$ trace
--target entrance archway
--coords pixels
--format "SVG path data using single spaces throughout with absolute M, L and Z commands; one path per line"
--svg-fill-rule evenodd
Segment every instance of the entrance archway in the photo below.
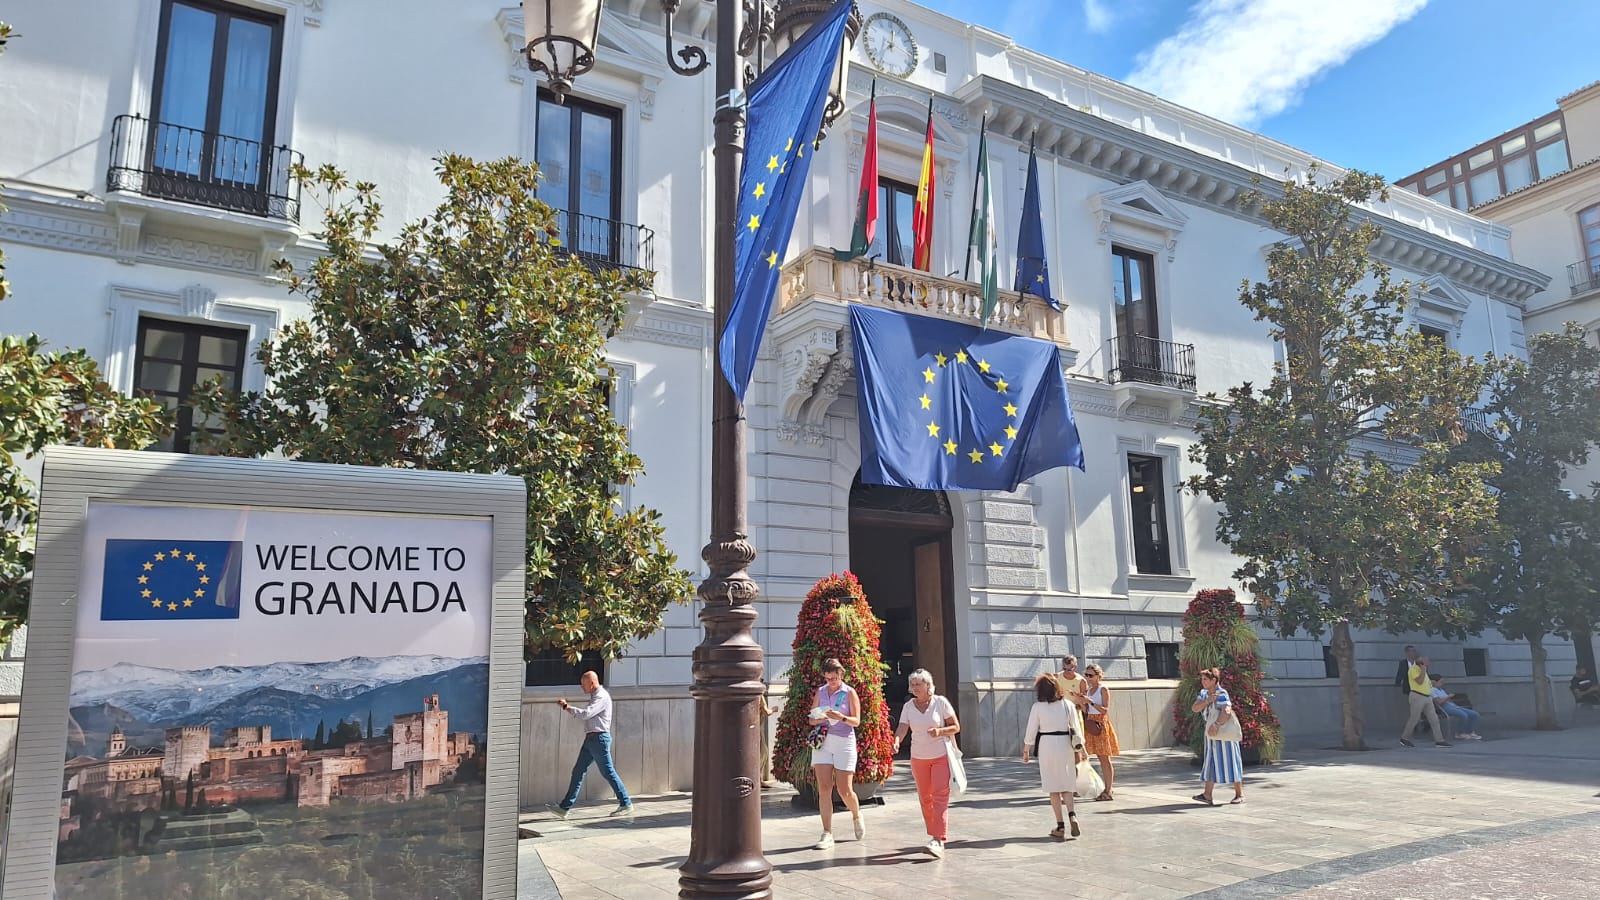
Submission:
M 885 664 L 885 698 L 895 718 L 909 695 L 908 676 L 915 668 L 925 668 L 933 675 L 938 692 L 956 704 L 958 692 L 958 648 L 953 600 L 952 513 L 944 492 L 864 484 L 857 473 L 849 494 L 850 567 L 860 580 L 874 611 L 883 622 L 880 650 Z

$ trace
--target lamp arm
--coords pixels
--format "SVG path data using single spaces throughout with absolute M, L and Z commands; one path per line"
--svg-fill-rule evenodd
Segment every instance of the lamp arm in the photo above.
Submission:
M 679 75 L 695 75 L 705 70 L 709 65 L 709 58 L 703 48 L 693 45 L 685 45 L 674 54 L 673 43 L 673 19 L 680 4 L 680 0 L 660 0 L 665 18 L 664 25 L 666 56 L 669 67 Z M 674 55 L 683 61 L 681 65 L 674 59 Z

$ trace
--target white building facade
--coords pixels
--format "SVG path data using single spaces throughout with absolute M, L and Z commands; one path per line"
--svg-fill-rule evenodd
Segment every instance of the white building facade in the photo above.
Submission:
M 819 151 L 748 404 L 750 520 L 769 678 L 782 683 L 800 601 L 818 577 L 848 568 L 858 572 L 881 619 L 891 691 L 914 666 L 930 668 L 963 717 L 969 753 L 1016 753 L 1034 678 L 1069 652 L 1103 665 L 1120 695 L 1114 714 L 1126 748 L 1169 741 L 1181 612 L 1198 589 L 1231 586 L 1236 560 L 1214 538 L 1216 509 L 1181 489 L 1200 398 L 1268 375 L 1279 350 L 1236 299 L 1240 280 L 1265 277 L 1265 250 L 1277 239 L 1250 198 L 1252 179 L 1304 174 L 1310 155 L 1014 45 L 1010 39 L 898 0 L 860 3 L 867 31 L 852 50 L 845 112 Z M 0 178 L 10 210 L 0 222 L 16 297 L 0 307 L 0 329 L 91 350 L 115 387 L 178 396 L 196 379 L 221 374 L 248 390 L 264 384 L 253 348 L 305 308 L 269 271 L 272 259 L 310 260 L 318 211 L 281 168 L 290 159 L 337 166 L 380 187 L 390 233 L 438 202 L 431 158 L 442 151 L 538 159 L 545 173 L 544 199 L 566 212 L 568 245 L 602 263 L 655 270 L 655 287 L 607 350 L 617 374 L 612 401 L 648 471 L 626 498 L 662 511 L 672 548 L 695 573 L 709 524 L 711 77 L 679 78 L 665 65 L 660 7 L 647 0 L 608 3 L 595 70 L 579 78 L 567 103 L 555 104 L 520 60 L 521 10 L 494 0 L 439 5 L 403 0 L 376 10 L 353 0 L 61 0 L 12 12 L 19 33 L 0 64 Z M 1063 348 L 1088 471 L 1051 470 L 1013 493 L 932 493 L 860 487 L 854 370 L 845 315 L 851 302 L 960 319 L 976 286 L 943 274 L 962 269 L 980 121 L 986 118 L 1003 270 L 1013 265 L 1029 142 L 1038 148 L 1051 280 L 1065 313 L 1009 295 L 1007 328 L 1056 341 Z M 1405 192 L 1370 210 L 1386 231 L 1375 252 L 1418 287 L 1412 317 L 1465 353 L 1521 351 L 1524 304 L 1549 278 L 1509 260 L 1509 229 Z M 689 655 L 701 638 L 692 603 L 669 609 L 664 628 L 603 668 L 615 701 L 618 768 L 636 792 L 688 788 L 693 729 Z M 1399 724 L 1391 679 L 1402 642 L 1416 642 L 1499 723 L 1531 724 L 1528 650 L 1489 633 L 1459 645 L 1415 636 L 1366 635 L 1359 644 L 1372 735 Z M 934 260 L 929 273 L 896 266 L 903 250 L 881 235 L 872 260 L 835 262 L 830 249 L 849 245 L 873 78 L 877 87 L 882 215 L 909 219 L 931 98 L 937 174 Z M 524 801 L 558 797 L 578 731 L 553 701 L 575 693 L 572 667 L 535 660 L 524 701 Z M 1291 743 L 1337 731 L 1337 685 L 1317 638 L 1267 641 L 1276 704 Z M 683 3 L 673 40 L 708 46 L 715 6 Z M 880 30 L 915 52 L 875 60 L 866 50 Z M 1551 671 L 1565 678 L 1572 653 L 1556 646 Z

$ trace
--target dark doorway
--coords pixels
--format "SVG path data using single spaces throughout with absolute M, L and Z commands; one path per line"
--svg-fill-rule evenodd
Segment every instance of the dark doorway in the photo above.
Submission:
M 885 697 L 892 721 L 897 725 L 899 713 L 909 696 L 908 677 L 915 668 L 925 668 L 933 675 L 936 691 L 957 705 L 958 657 L 953 596 L 952 515 L 944 492 L 862 484 L 858 476 L 851 489 L 849 506 L 850 562 L 876 615 L 883 621 L 880 649 L 885 666 Z M 908 740 L 901 755 L 910 753 Z

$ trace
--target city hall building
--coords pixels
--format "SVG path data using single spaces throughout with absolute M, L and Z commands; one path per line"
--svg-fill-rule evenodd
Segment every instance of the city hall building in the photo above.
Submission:
M 862 0 L 841 115 L 815 158 L 747 405 L 752 573 L 762 589 L 756 633 L 779 701 L 800 602 L 817 578 L 849 568 L 859 574 L 880 619 L 891 693 L 914 667 L 927 667 L 960 711 L 969 754 L 1018 753 L 1033 678 L 1070 652 L 1106 667 L 1125 748 L 1169 742 L 1182 612 L 1196 590 L 1230 586 L 1238 560 L 1215 540 L 1216 507 L 1179 487 L 1196 470 L 1187 455 L 1202 398 L 1247 380 L 1264 381 L 1282 351 L 1237 300 L 1240 281 L 1265 277 L 1265 252 L 1277 239 L 1252 196 L 1253 180 L 1305 175 L 1311 155 L 1017 45 L 1012 39 L 899 0 Z M 194 384 L 216 376 L 244 391 L 265 386 L 256 349 L 306 308 L 270 269 L 281 256 L 302 267 L 316 257 L 319 210 L 290 175 L 290 164 L 334 165 L 379 186 L 389 235 L 440 201 L 433 159 L 440 152 L 537 160 L 545 178 L 540 197 L 561 212 L 567 246 L 597 264 L 651 270 L 656 276 L 608 347 L 614 407 L 647 471 L 622 499 L 661 511 L 679 561 L 698 575 L 710 520 L 711 292 L 713 78 L 679 78 L 666 64 L 661 6 L 647 0 L 607 2 L 593 68 L 560 104 L 524 62 L 522 10 L 507 0 L 373 5 L 345 0 L 58 0 L 9 12 L 19 33 L 0 62 L 0 175 L 8 208 L 0 225 L 15 297 L 0 306 L 0 328 L 93 353 L 114 388 L 149 392 L 175 407 Z M 985 121 L 1003 273 L 1012 269 L 1030 144 L 1037 149 L 1051 283 L 1063 309 L 1002 291 L 1003 328 L 1060 346 L 1087 470 L 1052 469 L 1011 492 L 928 492 L 863 485 L 848 307 L 860 304 L 970 322 L 978 285 L 962 278 L 980 129 Z M 1408 191 L 1368 208 L 1385 231 L 1375 254 L 1416 287 L 1409 320 L 1466 354 L 1522 352 L 1526 300 L 1547 287 L 1551 276 L 1513 260 L 1510 229 Z M 614 661 L 592 660 L 616 700 L 616 755 L 624 780 L 640 793 L 690 787 L 693 734 L 689 658 L 701 635 L 693 602 L 668 609 L 663 627 Z M 1529 651 L 1490 632 L 1458 644 L 1416 635 L 1361 634 L 1358 645 L 1369 735 L 1399 729 L 1392 677 L 1402 643 L 1417 642 L 1499 727 L 1532 724 Z M 557 798 L 580 728 L 554 702 L 577 694 L 576 670 L 555 655 L 530 661 L 524 707 L 524 802 Z M 1338 730 L 1337 680 L 1321 638 L 1265 641 L 1276 705 L 1291 743 L 1322 739 Z M 868 256 L 841 263 L 832 250 L 849 246 L 874 83 L 878 116 L 880 236 Z M 911 214 L 931 105 L 936 189 L 932 263 L 910 269 Z M 673 19 L 673 44 L 710 46 L 716 6 L 692 0 Z M 166 449 L 187 450 L 200 422 L 183 415 Z M 1552 675 L 1569 675 L 1575 649 L 1553 645 Z

